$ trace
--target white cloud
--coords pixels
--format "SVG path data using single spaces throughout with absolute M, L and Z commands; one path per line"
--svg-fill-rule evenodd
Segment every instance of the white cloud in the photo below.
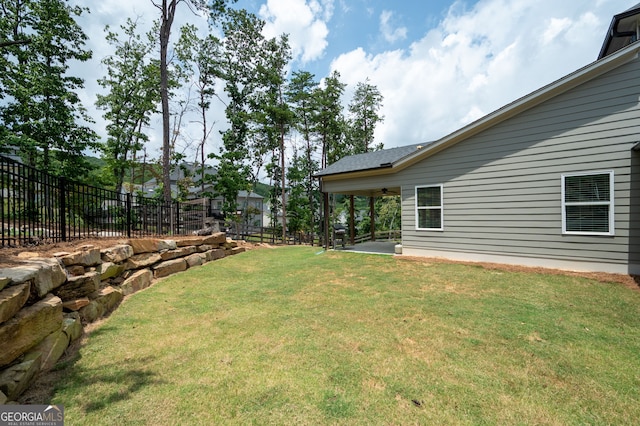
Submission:
M 542 35 L 542 40 L 544 44 L 548 44 L 552 42 L 557 36 L 569 29 L 572 25 L 572 21 L 567 18 L 560 18 L 562 19 L 555 18 L 551 18 L 547 28 Z
M 361 48 L 341 55 L 333 60 L 331 68 L 339 71 L 345 83 L 352 86 L 368 77 L 378 88 L 384 97 L 383 113 L 385 120 L 376 130 L 376 139 L 389 147 L 438 139 L 480 117 L 595 60 L 612 16 L 630 7 L 629 0 L 616 0 L 605 2 L 594 0 L 577 3 L 552 0 L 522 0 L 515 2 L 504 0 L 480 0 L 470 9 L 465 9 L 463 4 L 455 2 L 444 19 L 408 48 L 388 51 L 373 55 Z
M 324 0 L 323 4 L 315 0 L 308 1 L 302 0 L 268 0 L 266 4 L 262 5 L 258 14 L 266 23 L 263 34 L 268 37 L 275 37 L 285 33 L 290 35 L 289 40 L 295 60 L 299 59 L 303 63 L 318 59 L 323 55 L 328 44 L 327 39 L 329 32 L 326 22 L 330 17 L 333 9 L 333 2 Z
M 380 29 L 383 36 L 386 41 L 390 43 L 394 43 L 398 41 L 403 40 L 407 38 L 407 27 L 401 27 L 393 28 L 391 23 L 393 16 L 393 12 L 386 10 L 381 13 L 380 18 Z

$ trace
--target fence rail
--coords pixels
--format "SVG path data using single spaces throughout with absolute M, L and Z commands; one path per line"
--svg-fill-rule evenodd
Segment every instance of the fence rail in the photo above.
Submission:
M 238 240 L 244 240 L 248 242 L 278 244 L 309 244 L 313 245 L 318 243 L 317 236 L 308 235 L 303 233 L 296 233 L 286 236 L 283 241 L 281 228 L 251 226 L 243 224 L 227 223 L 226 234 Z
M 177 202 L 165 203 L 161 200 L 126 194 L 78 183 L 67 179 L 54 176 L 4 156 L 0 156 L 0 224 L 2 228 L 0 247 L 16 247 L 100 237 L 126 237 L 176 235 L 189 234 L 193 231 L 204 227 L 206 210 L 204 205 Z

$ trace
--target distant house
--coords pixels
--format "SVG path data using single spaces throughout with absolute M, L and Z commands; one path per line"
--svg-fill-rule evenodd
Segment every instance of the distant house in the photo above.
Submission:
M 200 184 L 202 171 L 201 167 L 193 163 L 185 163 L 181 164 L 172 171 L 170 175 L 170 183 L 172 196 L 177 197 L 181 191 L 186 191 L 186 199 L 191 201 L 200 200 L 204 202 L 207 208 L 207 212 L 210 217 L 222 213 L 223 198 L 219 196 L 211 197 L 210 194 L 215 194 L 213 184 L 207 182 L 204 186 Z M 238 213 L 243 216 L 246 223 L 253 226 L 263 226 L 263 197 L 253 192 L 239 191 L 236 202 L 238 207 Z M 152 178 L 143 184 L 135 187 L 133 191 L 142 191 L 147 197 L 159 193 L 162 182 L 158 182 L 157 178 Z M 214 177 L 217 173 L 217 168 L 210 166 L 206 166 L 204 174 Z
M 400 194 L 402 204 L 402 236 L 403 254 L 579 270 L 640 274 L 640 82 L 639 5 L 614 17 L 597 61 L 562 78 L 436 141 L 344 158 L 318 173 L 324 192 L 376 196 Z

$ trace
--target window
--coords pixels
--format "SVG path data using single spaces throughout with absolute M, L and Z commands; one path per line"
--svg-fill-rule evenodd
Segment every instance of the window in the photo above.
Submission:
M 604 171 L 575 174 L 562 175 L 562 233 L 567 234 L 592 235 L 614 235 L 614 171 Z
M 443 185 L 434 185 L 432 186 L 422 186 L 416 187 L 416 228 L 420 230 L 443 230 Z

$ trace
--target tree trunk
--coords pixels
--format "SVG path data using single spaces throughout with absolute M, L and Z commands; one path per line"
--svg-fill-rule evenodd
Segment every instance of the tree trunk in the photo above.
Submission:
M 281 199 L 282 207 L 282 230 L 283 244 L 286 240 L 286 198 L 285 193 L 286 183 L 285 158 L 284 135 L 284 128 L 281 124 L 280 139 L 280 147 L 281 173 L 282 177 L 281 181 L 282 185 Z
M 170 146 L 170 117 L 169 104 L 168 81 L 168 66 L 167 61 L 168 49 L 171 27 L 175 14 L 176 5 L 178 0 L 163 0 L 162 5 L 162 21 L 160 31 L 160 87 L 162 111 L 163 149 L 162 165 L 163 169 L 162 175 L 163 187 L 163 198 L 166 203 L 171 202 L 170 171 L 170 157 L 171 153 Z

